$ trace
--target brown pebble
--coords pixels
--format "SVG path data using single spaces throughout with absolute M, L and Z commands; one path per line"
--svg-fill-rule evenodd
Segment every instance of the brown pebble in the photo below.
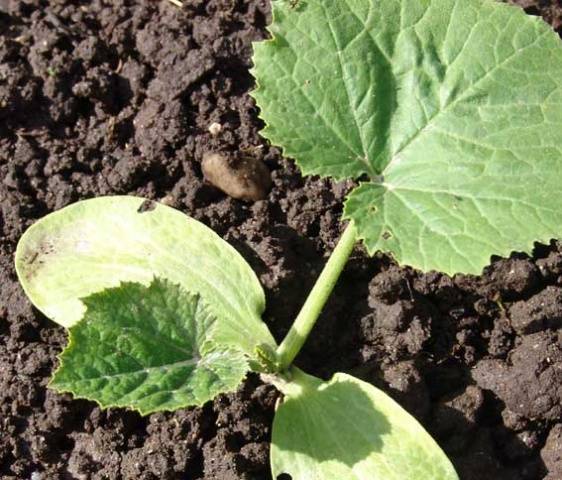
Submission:
M 240 156 L 230 155 L 226 153 L 210 152 L 203 156 L 202 165 L 202 170 L 206 180 L 214 186 L 221 190 L 228 195 L 234 198 L 246 201 L 255 201 L 265 199 L 271 186 L 271 176 L 269 171 L 265 164 L 259 159 L 249 156 Z

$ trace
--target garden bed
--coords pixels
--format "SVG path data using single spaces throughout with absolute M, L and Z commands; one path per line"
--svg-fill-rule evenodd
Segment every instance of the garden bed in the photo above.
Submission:
M 133 194 L 163 201 L 207 224 L 238 249 L 258 273 L 267 295 L 266 322 L 277 339 L 281 341 L 341 232 L 339 223 L 342 201 L 352 184 L 301 177 L 292 163 L 259 137 L 258 111 L 248 93 L 253 84 L 249 71 L 252 41 L 264 38 L 270 0 L 185 0 L 183 10 L 166 1 L 115 0 L 83 2 L 63 0 L 0 0 L 0 425 L 0 478 L 5 479 L 245 479 L 270 480 L 268 457 L 271 421 L 278 392 L 251 375 L 236 394 L 223 395 L 203 407 L 144 417 L 121 409 L 102 411 L 90 402 L 76 401 L 45 388 L 66 339 L 66 331 L 32 309 L 17 282 L 13 266 L 15 244 L 26 227 L 45 214 L 80 199 L 113 194 Z M 479 277 L 424 274 L 397 266 L 385 255 L 369 259 L 358 246 L 298 362 L 309 372 L 327 379 L 336 371 L 350 372 L 383 388 L 419 419 L 451 457 L 462 480 L 558 480 L 562 476 L 562 243 L 538 246 L 532 258 L 515 253 L 509 260 L 497 260 Z M 262 159 L 271 171 L 273 186 L 266 200 L 249 203 L 232 200 L 203 181 L 199 160 L 213 150 L 249 154 Z M 562 6 L 559 1 L 518 1 L 532 14 L 542 14 L 555 28 L 562 29 Z

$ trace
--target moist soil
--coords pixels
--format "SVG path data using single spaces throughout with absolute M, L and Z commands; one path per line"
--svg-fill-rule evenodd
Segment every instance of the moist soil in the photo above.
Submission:
M 165 202 L 207 224 L 238 249 L 257 272 L 268 297 L 265 320 L 278 341 L 283 337 L 341 232 L 339 220 L 344 197 L 353 184 L 301 177 L 295 165 L 259 137 L 258 110 L 248 94 L 254 83 L 249 73 L 252 41 L 265 38 L 270 9 L 268 0 L 185 0 L 182 10 L 167 1 L 119 0 L 0 0 L 0 478 L 7 479 L 55 480 L 60 479 L 270 479 L 268 459 L 272 417 L 279 393 L 252 374 L 235 394 L 222 395 L 205 406 L 144 417 L 123 409 L 100 410 L 95 404 L 56 394 L 45 387 L 67 338 L 65 331 L 34 310 L 18 285 L 12 262 L 16 243 L 25 228 L 44 215 L 80 199 L 113 194 L 134 194 Z M 421 421 L 451 457 L 462 479 L 558 480 L 562 479 L 562 244 L 538 245 L 532 257 L 516 253 L 509 259 L 495 259 L 481 276 L 448 276 L 398 267 L 384 254 L 369 259 L 358 246 L 297 364 L 311 373 L 327 379 L 337 371 L 350 372 L 384 389 Z M 247 202 L 232 199 L 204 181 L 200 161 L 211 152 L 262 160 L 271 173 L 272 185 L 265 199 Z M 560 30 L 562 26 L 561 1 L 516 1 Z

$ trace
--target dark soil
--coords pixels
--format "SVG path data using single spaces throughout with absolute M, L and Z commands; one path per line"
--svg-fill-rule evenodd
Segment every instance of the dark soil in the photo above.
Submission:
M 45 388 L 67 333 L 33 309 L 18 285 L 12 263 L 16 242 L 26 227 L 45 214 L 80 199 L 107 194 L 135 194 L 167 202 L 209 225 L 241 251 L 258 273 L 269 298 L 265 320 L 279 340 L 284 335 L 337 238 L 342 201 L 350 185 L 300 176 L 294 165 L 260 138 L 256 107 L 249 96 L 251 41 L 264 38 L 269 14 L 268 0 L 185 0 L 183 10 L 166 1 L 121 0 L 0 0 L 0 478 L 5 479 L 268 479 L 268 440 L 277 392 L 252 375 L 236 394 L 222 396 L 204 407 L 142 417 L 124 410 L 101 411 L 92 402 L 72 401 Z M 358 248 L 298 362 L 307 371 L 325 378 L 338 371 L 350 372 L 383 387 L 424 424 L 450 455 L 463 480 L 561 480 L 562 474 L 562 243 L 538 247 L 532 259 L 522 254 L 494 262 L 481 277 L 448 276 L 396 267 L 385 255 L 369 259 Z M 259 158 L 270 168 L 273 185 L 267 199 L 248 204 L 230 198 L 204 182 L 199 161 L 208 152 Z M 558 29 L 562 26 L 561 1 L 519 0 L 532 14 L 541 14 Z

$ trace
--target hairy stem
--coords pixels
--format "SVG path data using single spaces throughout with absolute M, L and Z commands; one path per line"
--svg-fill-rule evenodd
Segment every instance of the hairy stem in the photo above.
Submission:
M 287 369 L 292 363 L 307 339 L 334 287 L 351 253 L 356 240 L 356 230 L 354 224 L 350 222 L 332 253 L 291 328 L 277 350 L 277 355 L 281 371 Z

